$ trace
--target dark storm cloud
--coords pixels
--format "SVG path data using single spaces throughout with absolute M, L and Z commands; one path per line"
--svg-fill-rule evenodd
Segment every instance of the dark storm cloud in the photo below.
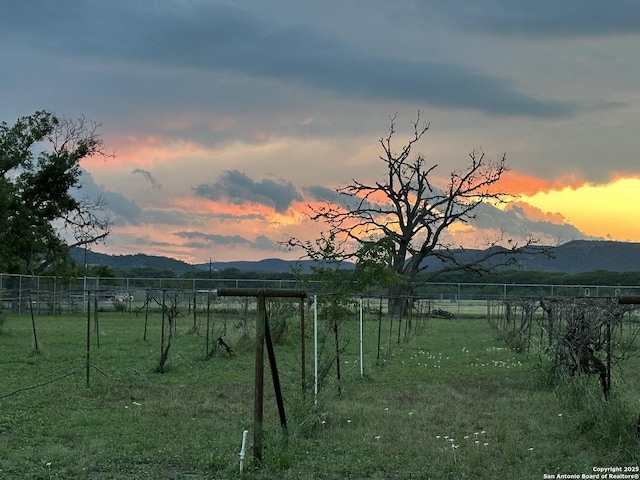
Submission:
M 277 212 L 284 213 L 293 202 L 303 200 L 291 182 L 281 181 L 277 182 L 267 179 L 256 182 L 243 173 L 236 170 L 224 172 L 216 182 L 198 185 L 195 189 L 196 195 L 213 200 L 226 199 L 237 205 L 243 205 L 247 203 L 256 203 L 273 207 Z
M 80 179 L 80 183 L 81 187 L 75 191 L 76 196 L 93 200 L 101 199 L 104 203 L 106 209 L 114 215 L 114 221 L 118 224 L 127 224 L 138 225 L 140 219 L 141 211 L 136 202 L 128 199 L 122 194 L 108 190 L 102 186 L 97 184 L 90 173 L 83 169 Z
M 597 0 L 575 0 L 553 1 L 525 0 L 487 0 L 472 2 L 465 0 L 451 0 L 447 2 L 435 2 L 421 3 L 420 7 L 438 11 L 446 20 L 448 24 L 466 31 L 481 31 L 499 35 L 573 37 L 623 35 L 629 34 L 640 35 L 640 3 L 635 0 L 616 0 L 608 2 Z
M 239 235 L 225 235 L 196 232 L 180 231 L 173 234 L 190 241 L 186 244 L 188 246 L 201 248 L 206 247 L 223 247 L 227 248 L 242 247 L 254 248 L 259 250 L 276 251 L 278 243 L 266 236 L 260 235 L 254 240 L 248 239 Z
M 329 91 L 342 96 L 379 100 L 403 100 L 447 108 L 476 110 L 495 115 L 558 117 L 572 115 L 578 107 L 569 102 L 536 98 L 518 90 L 510 81 L 461 66 L 438 62 L 401 60 L 352 48 L 308 26 L 290 27 L 271 24 L 249 10 L 230 5 L 207 2 L 137 1 L 84 2 L 80 0 L 42 1 L 5 2 L 0 8 L 0 38 L 5 45 L 20 45 L 82 60 L 85 64 L 97 66 L 95 62 L 128 63 L 136 69 L 143 65 L 168 73 L 183 69 L 212 73 L 226 72 L 252 78 L 268 78 L 287 83 L 292 82 Z M 475 12 L 467 8 L 469 17 Z

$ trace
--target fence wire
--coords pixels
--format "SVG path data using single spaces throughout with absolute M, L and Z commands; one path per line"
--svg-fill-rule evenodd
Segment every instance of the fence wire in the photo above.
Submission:
M 208 295 L 220 288 L 244 288 L 289 289 L 300 288 L 300 284 L 294 280 L 242 279 L 131 278 L 109 278 L 89 277 L 69 278 L 5 274 L 0 273 L 0 293 L 1 309 L 15 313 L 29 313 L 33 308 L 39 315 L 53 315 L 85 311 L 88 291 L 98 292 L 101 310 L 119 310 L 125 307 L 135 310 L 144 304 L 148 290 L 182 290 L 195 298 L 194 304 L 205 304 Z M 484 318 L 490 315 L 490 301 L 527 297 L 588 297 L 595 298 L 640 295 L 640 286 L 523 284 L 471 283 L 450 283 L 430 282 L 415 286 L 415 297 L 430 299 L 434 307 L 454 316 L 479 317 Z M 380 289 L 372 288 L 361 295 L 365 298 L 376 298 L 386 293 Z M 310 282 L 304 286 L 310 294 L 320 292 L 320 282 Z

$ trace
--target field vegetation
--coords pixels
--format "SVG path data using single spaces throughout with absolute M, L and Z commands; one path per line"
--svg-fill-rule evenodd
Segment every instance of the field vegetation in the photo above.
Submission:
M 604 402 L 596 379 L 584 376 L 558 379 L 550 375 L 550 360 L 540 352 L 516 353 L 508 348 L 482 317 L 415 321 L 407 333 L 385 317 L 380 352 L 378 348 L 378 316 L 370 313 L 364 321 L 362 376 L 360 362 L 359 323 L 354 319 L 340 323 L 340 381 L 336 374 L 330 347 L 326 347 L 320 364 L 329 366 L 316 397 L 311 381 L 313 344 L 311 314 L 307 313 L 306 350 L 307 388 L 302 388 L 299 320 L 295 313 L 279 319 L 272 313 L 271 326 L 279 328 L 275 350 L 287 417 L 287 431 L 280 426 L 269 369 L 265 371 L 264 452 L 261 466 L 252 460 L 254 369 L 253 313 L 244 318 L 240 310 L 211 311 L 212 330 L 221 335 L 234 354 L 206 342 L 203 316 L 177 318 L 171 351 L 163 373 L 156 371 L 161 353 L 161 314 L 153 311 L 147 319 L 129 312 L 100 312 L 98 332 L 90 321 L 90 367 L 87 371 L 87 314 L 48 316 L 4 315 L 0 330 L 0 479 L 284 479 L 541 479 L 546 474 L 592 474 L 594 467 L 626 467 L 637 473 L 640 448 L 636 435 L 640 388 L 640 361 L 633 355 L 617 371 L 609 400 Z M 239 454 L 243 430 L 249 430 L 247 458 L 240 474 Z M 320 346 L 334 339 L 321 328 Z M 37 332 L 38 350 L 34 348 L 34 324 Z

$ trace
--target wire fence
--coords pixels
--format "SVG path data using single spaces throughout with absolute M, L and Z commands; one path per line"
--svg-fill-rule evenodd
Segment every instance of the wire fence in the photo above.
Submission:
M 25 306 L 25 315 L 12 314 L 9 318 L 14 337 L 32 336 L 33 352 L 39 353 L 43 343 L 49 352 L 72 344 L 79 348 L 86 341 L 86 365 L 87 385 L 97 354 L 103 368 L 116 357 L 104 358 L 105 352 L 135 344 L 134 350 L 144 352 L 142 362 L 163 374 L 172 362 L 191 362 L 216 356 L 234 356 L 238 350 L 246 355 L 248 346 L 262 344 L 258 339 L 261 314 L 260 293 L 232 294 L 225 295 L 221 289 L 198 290 L 161 287 L 136 290 L 137 299 L 131 295 L 105 299 L 110 290 L 102 287 L 92 291 L 90 282 L 78 295 L 75 312 L 54 317 L 49 314 L 48 306 L 39 310 L 35 298 L 45 299 L 47 291 L 23 292 L 24 297 L 34 299 Z M 300 370 L 303 390 L 316 392 L 328 384 L 335 385 L 344 377 L 364 374 L 364 369 L 386 361 L 395 351 L 421 331 L 429 317 L 433 305 L 428 299 L 410 298 L 411 308 L 405 316 L 388 315 L 388 297 L 354 297 L 343 295 L 303 293 L 299 298 L 288 298 L 285 290 L 272 289 L 266 305 L 266 314 L 268 345 L 299 345 L 300 349 L 293 362 L 295 369 Z M 59 288 L 59 297 L 69 295 Z M 245 289 L 261 293 L 264 289 Z
M 180 290 L 190 297 L 193 310 L 205 308 L 211 293 L 221 288 L 282 289 L 304 288 L 311 294 L 320 292 L 321 282 L 307 282 L 304 286 L 294 280 L 246 279 L 193 279 L 171 278 L 115 278 L 81 277 L 72 279 L 59 277 L 0 274 L 0 298 L 2 310 L 20 314 L 34 311 L 40 315 L 53 315 L 86 311 L 88 291 L 97 297 L 100 310 L 134 311 L 142 307 L 147 300 L 148 290 Z M 485 318 L 490 316 L 490 301 L 517 298 L 564 297 L 592 297 L 596 298 L 640 295 L 640 286 L 525 284 L 473 283 L 451 283 L 429 282 L 416 286 L 414 293 L 415 298 L 429 299 L 432 303 L 432 310 L 440 310 L 444 315 L 463 316 L 478 316 Z M 377 287 L 361 294 L 366 300 L 365 308 L 371 308 L 371 300 L 387 293 Z
M 562 369 L 571 373 L 596 373 L 601 375 L 604 395 L 608 395 L 611 382 L 611 368 L 627 357 L 640 332 L 637 308 L 618 309 L 617 297 L 640 297 L 640 286 L 618 286 L 456 283 L 426 283 L 416 288 L 416 295 L 406 298 L 408 307 L 401 316 L 390 311 L 390 297 L 384 292 L 372 290 L 356 296 L 321 293 L 319 283 L 304 284 L 305 299 L 275 298 L 268 302 L 269 332 L 275 345 L 283 338 L 297 338 L 302 348 L 300 364 L 305 365 L 305 342 L 315 342 L 315 371 L 310 377 L 320 386 L 331 379 L 333 370 L 338 380 L 345 374 L 362 374 L 364 367 L 386 361 L 396 349 L 422 330 L 430 317 L 487 319 L 494 328 L 501 331 L 510 348 L 522 352 L 534 344 L 539 352 L 550 352 Z M 138 328 L 144 342 L 160 342 L 157 370 L 162 372 L 170 358 L 188 358 L 193 347 L 200 355 L 234 354 L 234 350 L 256 336 L 260 308 L 257 296 L 217 295 L 225 290 L 274 291 L 300 289 L 300 284 L 287 280 L 223 279 L 112 278 L 84 277 L 70 280 L 55 277 L 0 274 L 0 292 L 3 310 L 14 315 L 30 315 L 36 352 L 40 338 L 47 338 L 47 329 L 42 332 L 36 317 L 84 313 L 99 347 L 99 318 L 113 330 L 118 315 L 98 315 L 105 310 L 137 320 L 123 323 Z M 310 388 L 303 374 L 302 383 Z M 87 353 L 90 342 L 87 332 Z M 619 345 L 628 345 L 620 352 Z

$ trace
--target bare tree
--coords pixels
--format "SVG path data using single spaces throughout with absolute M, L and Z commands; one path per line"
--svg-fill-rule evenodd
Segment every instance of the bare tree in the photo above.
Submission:
M 386 170 L 384 178 L 374 183 L 364 183 L 356 180 L 336 190 L 342 202 L 327 201 L 318 207 L 310 205 L 310 219 L 327 223 L 330 234 L 324 238 L 335 239 L 337 244 L 331 248 L 332 255 L 340 255 L 342 259 L 356 259 L 361 264 L 384 266 L 387 274 L 397 279 L 389 284 L 391 314 L 404 314 L 408 297 L 412 294 L 417 276 L 428 269 L 426 258 L 435 257 L 443 262 L 440 271 L 458 269 L 480 272 L 487 269 L 490 257 L 492 267 L 513 261 L 513 255 L 527 246 L 538 242 L 530 235 L 521 240 L 505 239 L 502 234 L 484 244 L 484 248 L 471 258 L 460 254 L 462 247 L 455 247 L 448 238 L 447 232 L 453 225 L 469 223 L 474 217 L 479 206 L 486 202 L 497 204 L 505 204 L 512 196 L 498 188 L 498 182 L 507 170 L 504 154 L 498 161 L 490 161 L 481 150 L 470 152 L 466 168 L 451 172 L 446 186 L 438 187 L 432 179 L 438 165 L 430 163 L 421 155 L 412 157 L 412 150 L 429 128 L 429 123 L 421 123 L 419 112 L 411 137 L 398 153 L 391 144 L 396 130 L 396 116 L 391 117 L 389 134 L 379 140 L 384 153 L 380 158 Z M 304 248 L 309 256 L 318 258 L 313 243 L 290 239 L 288 245 Z

